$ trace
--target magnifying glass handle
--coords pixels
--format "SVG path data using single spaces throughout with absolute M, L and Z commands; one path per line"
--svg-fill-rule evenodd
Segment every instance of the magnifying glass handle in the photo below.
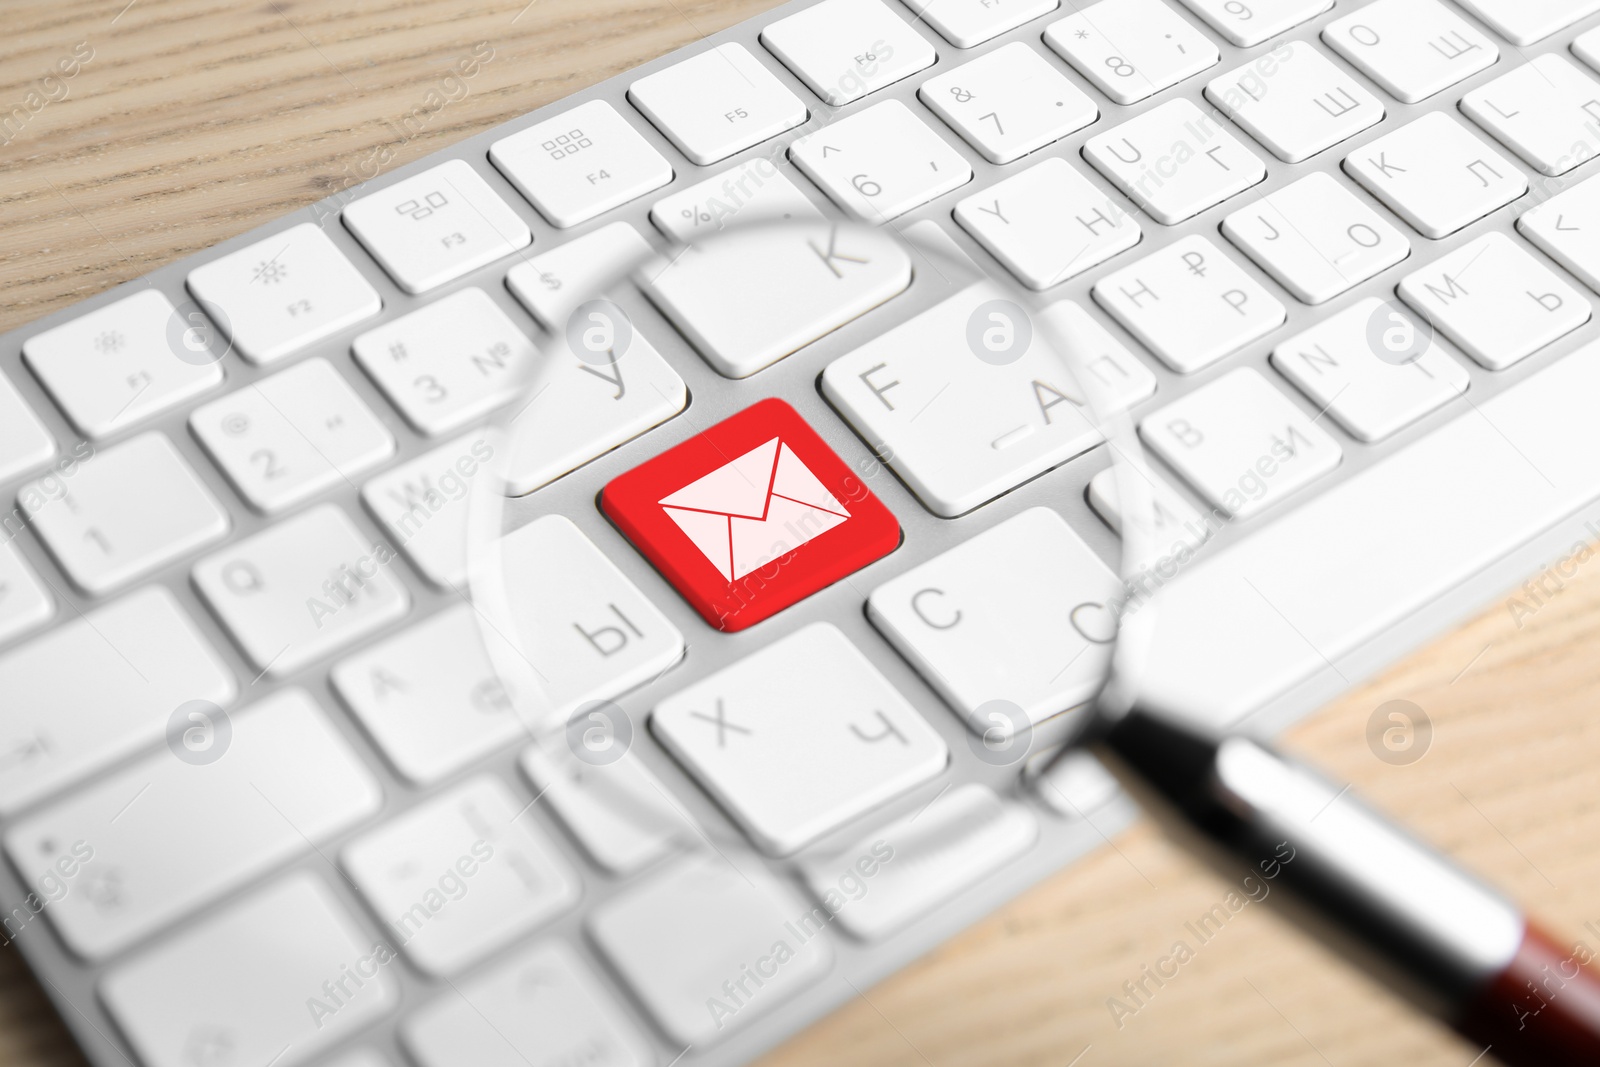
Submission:
M 1504 1064 L 1516 1067 L 1561 1067 L 1600 1064 L 1600 974 L 1590 966 L 1595 953 L 1582 944 L 1566 948 L 1527 919 L 1511 901 L 1314 771 L 1249 738 L 1218 736 L 1139 707 L 1098 721 L 1082 740 L 1175 833 L 1258 899 L 1271 895 L 1302 924 Z

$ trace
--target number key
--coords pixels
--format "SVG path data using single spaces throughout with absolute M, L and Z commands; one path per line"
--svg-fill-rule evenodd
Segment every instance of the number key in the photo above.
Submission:
M 1186 5 L 1232 43 L 1242 47 L 1249 47 L 1268 40 L 1288 29 L 1306 21 L 1331 7 L 1334 0 L 1183 0 Z
M 355 357 L 407 420 L 422 433 L 434 435 L 448 432 L 494 409 L 516 393 L 523 365 L 535 356 L 534 345 L 482 289 L 466 288 L 357 337 L 352 345 Z
M 862 221 L 884 223 L 970 181 L 973 172 L 967 162 L 898 100 L 888 100 L 854 114 L 796 142 L 790 149 L 791 160 L 841 207 Z
M 1098 110 L 1090 99 L 1033 49 L 1021 42 L 1013 42 L 924 83 L 919 90 L 920 99 L 992 163 L 1009 163 L 1097 120 Z
M 272 514 L 354 477 L 387 457 L 395 447 L 394 439 L 329 362 L 319 357 L 299 364 L 198 409 L 190 419 L 195 434 L 243 496 L 258 509 Z
M 1213 43 L 1160 0 L 1103 0 L 1050 25 L 1043 35 L 1046 43 L 1114 102 L 1126 105 L 1153 95 L 1218 63 L 1221 57 Z

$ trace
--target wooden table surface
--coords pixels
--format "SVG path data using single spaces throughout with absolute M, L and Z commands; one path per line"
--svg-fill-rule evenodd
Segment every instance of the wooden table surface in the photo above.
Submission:
M 0 143 L 0 329 L 11 328 L 325 196 L 381 146 L 401 164 L 769 8 L 776 0 L 336 0 L 333 0 L 4 0 L 5 55 L 0 60 L 0 116 L 38 90 L 45 101 Z M 1142 824 L 802 1034 L 763 1061 L 771 1067 L 1024 1067 L 1189 1064 L 1229 1067 L 1388 1064 L 1466 1067 L 1478 1053 L 1407 1011 L 1261 906 L 1245 908 L 1135 1014 L 1116 1023 L 1106 1003 L 1226 893 L 1226 888 Z M 1519 623 L 1505 603 L 1301 724 L 1287 741 L 1538 910 L 1564 937 L 1600 943 L 1600 626 L 1600 562 L 1585 562 L 1546 605 Z M 15 953 L 0 949 L 0 1067 L 83 1062 Z M 1388 699 L 1412 700 L 1433 722 L 1433 744 L 1421 760 L 1401 767 L 1378 760 L 1364 739 L 1369 716 Z M 415 137 L 402 141 L 396 125 L 477 41 L 491 42 L 495 59 Z M 39 82 L 73 52 L 93 55 L 69 81 Z

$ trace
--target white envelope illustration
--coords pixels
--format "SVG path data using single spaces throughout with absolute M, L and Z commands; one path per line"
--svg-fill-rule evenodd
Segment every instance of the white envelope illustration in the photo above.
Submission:
M 780 438 L 775 437 L 659 501 L 668 515 L 730 583 L 787 553 L 850 518 L 848 512 Z

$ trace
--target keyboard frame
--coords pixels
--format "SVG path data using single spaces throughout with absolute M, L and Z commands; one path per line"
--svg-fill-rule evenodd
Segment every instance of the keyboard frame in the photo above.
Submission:
M 321 226 L 383 296 L 383 313 L 265 369 L 229 355 L 224 388 L 115 436 L 112 443 L 154 428 L 165 433 L 231 513 L 234 541 L 276 522 L 251 512 L 186 428 L 190 410 L 315 354 L 328 358 L 397 438 L 397 453 L 361 481 L 453 438 L 425 439 L 409 428 L 349 355 L 353 336 L 472 284 L 479 286 L 538 341 L 539 328 L 503 284 L 514 258 L 499 261 L 418 298 L 402 292 L 343 226 L 337 212 L 345 202 L 453 158 L 467 159 L 533 231 L 528 257 L 620 219 L 660 246 L 647 212 L 657 199 L 758 155 L 771 155 L 827 115 L 846 116 L 888 98 L 902 100 L 972 165 L 974 181 L 892 222 L 893 226 L 933 218 L 985 271 L 1010 276 L 949 218 L 954 202 L 1051 154 L 1065 158 L 1116 203 L 1128 203 L 1078 153 L 1085 139 L 1180 95 L 1211 111 L 1201 92 L 1207 80 L 1273 48 L 1271 41 L 1245 50 L 1232 45 L 1181 4 L 1166 1 L 1216 45 L 1223 60 L 1206 72 L 1128 107 L 1112 104 L 1040 40 L 1045 26 L 1071 12 L 1066 6 L 969 50 L 957 49 L 917 21 L 940 57 L 934 66 L 837 110 L 821 102 L 758 41 L 761 28 L 812 3 L 795 1 L 226 241 L 0 336 L 0 366 L 60 443 L 79 439 L 19 356 L 25 338 L 152 284 L 181 305 L 190 269 L 308 218 Z M 1517 49 L 1465 10 L 1451 7 L 1501 46 L 1498 63 L 1415 106 L 1396 102 L 1318 39 L 1321 27 L 1351 10 L 1338 4 L 1282 36 L 1309 40 L 1386 104 L 1385 121 L 1302 164 L 1283 164 L 1236 126 L 1228 128 L 1267 163 L 1267 181 L 1187 222 L 1169 228 L 1141 215 L 1141 243 L 1049 292 L 1079 302 L 1155 372 L 1159 389 L 1135 411 L 1150 411 L 1238 366 L 1254 366 L 1311 416 L 1317 408 L 1265 363 L 1273 345 L 1365 295 L 1391 296 L 1399 277 L 1493 228 L 1517 236 L 1512 221 L 1552 182 L 1564 189 L 1599 172 L 1592 161 L 1559 179 L 1546 179 L 1504 150 L 1530 181 L 1530 193 L 1451 237 L 1430 242 L 1340 172 L 1343 155 L 1413 118 L 1445 108 L 1530 55 L 1562 50 L 1600 16 L 1592 16 L 1530 48 Z M 684 633 L 689 649 L 684 661 L 656 681 L 617 700 L 640 727 L 656 700 L 813 621 L 830 620 L 863 650 L 951 746 L 952 763 L 941 777 L 821 843 L 849 840 L 869 825 L 921 807 L 943 787 L 977 781 L 1015 795 L 1018 769 L 985 766 L 968 749 L 965 725 L 865 619 L 864 600 L 875 586 L 1029 507 L 1049 503 L 1114 566 L 1116 541 L 1084 500 L 1085 484 L 1107 462 L 1098 448 L 958 519 L 936 518 L 884 467 L 869 483 L 900 520 L 906 538 L 898 551 L 746 632 L 716 636 L 598 510 L 594 496 L 605 481 L 764 396 L 781 395 L 852 465 L 874 463 L 871 452 L 821 396 L 816 381 L 826 364 L 952 291 L 923 269 L 909 292 L 747 380 L 723 380 L 635 290 L 618 300 L 684 379 L 692 399 L 681 415 L 507 508 L 513 526 L 551 511 L 566 514 Z M 1094 280 L 1194 231 L 1204 233 L 1288 307 L 1288 321 L 1264 339 L 1192 376 L 1173 374 L 1094 305 L 1088 291 Z M 1062 819 L 1030 800 L 1042 830 L 1035 849 L 900 933 L 870 946 L 834 935 L 835 965 L 827 978 L 712 1048 L 682 1057 L 684 1067 L 744 1063 L 918 957 L 1130 824 L 1135 808 L 1121 797 L 1085 821 Z M 1411 257 L 1320 307 L 1303 306 L 1216 231 L 1225 214 L 1315 169 L 1328 172 L 1412 240 Z M 550 226 L 486 158 L 490 142 L 594 98 L 609 101 L 675 168 L 672 184 L 566 231 Z M 188 581 L 197 554 L 146 579 L 170 588 L 241 682 L 240 709 L 285 684 L 303 685 L 381 781 L 386 801 L 380 814 L 257 882 L 227 894 L 188 918 L 201 918 L 293 869 L 314 869 L 369 934 L 380 927 L 347 880 L 328 869 L 348 841 L 474 774 L 493 772 L 526 800 L 534 795 L 516 763 L 524 745 L 514 745 L 425 790 L 399 779 L 329 686 L 332 664 L 456 602 L 456 595 L 434 589 L 405 561 L 397 571 L 415 599 L 406 618 L 285 683 L 260 682 Z M 632 80 L 725 42 L 740 42 L 809 106 L 812 122 L 707 168 L 690 163 L 625 97 Z M 1098 103 L 1102 116 L 1093 124 L 1011 164 L 991 165 L 915 97 L 918 85 L 953 66 L 1016 40 L 1025 41 Z M 1517 552 L 1249 716 L 1242 728 L 1270 734 L 1468 615 L 1581 538 L 1583 521 L 1600 518 L 1593 503 Z M 15 941 L 92 1063 L 107 1066 L 137 1060 L 95 992 L 104 965 L 86 966 L 66 950 L 46 922 L 30 922 Z M 548 837 L 582 875 L 584 904 L 517 943 L 562 938 L 616 988 L 618 1002 L 665 1065 L 679 1055 L 633 1001 L 580 929 L 588 910 L 625 882 L 600 875 L 549 811 L 536 814 Z M 722 847 L 750 849 L 735 826 L 644 729 L 636 729 L 638 753 Z M 400 962 L 401 1011 L 327 1055 L 369 1046 L 402 1063 L 415 1062 L 396 1042 L 397 1019 L 449 987 Z M 1341 467 L 1298 500 L 1325 489 L 1469 409 L 1458 400 L 1374 447 L 1332 428 L 1346 454 Z M 1462 354 L 1476 404 L 1600 335 L 1592 321 L 1506 371 L 1488 373 Z M 29 565 L 53 586 L 58 608 L 52 623 L 0 649 L 2 653 L 108 599 L 87 598 L 72 590 L 34 536 L 18 539 Z M 388 538 L 359 501 L 359 485 L 345 485 L 284 513 L 335 502 L 367 536 Z M 0 866 L 0 895 L 18 901 L 26 890 L 9 861 Z M 827 214 L 839 215 L 808 178 L 793 172 L 794 184 Z M 1229 540 L 1272 521 L 1277 509 L 1223 534 Z M 1534 247 L 1533 254 L 1587 295 L 1589 289 Z M 899 0 L 885 2 L 908 23 L 915 17 Z M 7 501 L 30 475 L 0 488 Z M 467 975 L 505 957 L 504 949 Z

